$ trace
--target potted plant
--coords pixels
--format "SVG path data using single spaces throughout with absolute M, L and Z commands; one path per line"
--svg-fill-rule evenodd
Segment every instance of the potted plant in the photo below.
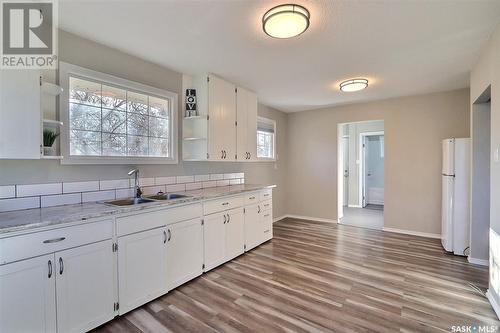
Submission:
M 54 151 L 53 147 L 52 147 L 56 139 L 59 135 L 59 134 L 54 131 L 50 130 L 44 130 L 43 133 L 43 143 L 44 155 L 46 156 L 50 156 L 54 155 Z

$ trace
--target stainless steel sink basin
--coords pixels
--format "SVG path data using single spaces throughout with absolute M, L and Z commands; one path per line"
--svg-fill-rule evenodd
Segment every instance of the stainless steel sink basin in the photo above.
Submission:
M 155 195 L 147 196 L 148 199 L 159 200 L 171 200 L 189 197 L 190 196 L 180 194 L 172 193 L 159 193 Z
M 118 206 L 125 206 L 136 205 L 150 202 L 154 202 L 154 200 L 143 198 L 127 198 L 129 199 L 124 199 L 109 201 L 105 202 L 105 204 L 113 205 Z

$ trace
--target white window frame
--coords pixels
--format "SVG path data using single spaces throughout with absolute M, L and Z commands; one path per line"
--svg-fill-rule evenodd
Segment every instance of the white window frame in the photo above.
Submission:
M 99 72 L 64 62 L 60 62 L 59 67 L 59 83 L 63 90 L 59 97 L 59 118 L 64 124 L 61 130 L 60 138 L 62 159 L 60 164 L 178 164 L 178 94 L 121 78 L 111 75 Z M 70 154 L 69 129 L 69 78 L 72 76 L 115 86 L 136 92 L 154 96 L 161 98 L 168 99 L 172 108 L 169 122 L 171 127 L 171 138 L 169 138 L 171 157 L 117 156 L 76 156 Z
M 257 153 L 259 149 L 255 149 L 257 150 L 256 154 L 257 158 L 257 160 L 264 161 L 276 161 L 278 156 L 277 153 L 276 149 L 277 145 L 276 143 L 277 139 L 277 123 L 275 120 L 263 117 L 258 117 L 256 122 L 263 122 L 268 124 L 272 124 L 274 128 L 273 150 L 273 156 L 272 158 L 264 157 L 259 157 Z M 257 142 L 257 135 L 256 135 L 255 139 Z M 256 141 L 256 146 L 257 148 L 258 144 Z M 258 133 L 258 125 L 257 128 L 257 132 L 256 134 Z

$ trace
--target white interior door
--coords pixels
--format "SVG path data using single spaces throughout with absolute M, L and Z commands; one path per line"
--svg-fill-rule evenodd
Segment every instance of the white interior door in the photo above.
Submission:
M 88 331 L 114 318 L 114 305 L 116 298 L 115 291 L 115 283 L 116 277 L 115 273 L 114 254 L 112 250 L 112 239 L 55 253 L 56 265 L 57 324 L 59 332 L 83 332 Z
M 365 165 L 366 166 L 365 173 L 366 178 L 365 189 L 365 205 L 368 204 L 384 205 L 384 135 L 371 135 L 365 137 L 366 150 L 365 155 L 366 160 Z
M 167 274 L 169 290 L 173 289 L 197 276 L 201 275 L 203 271 L 202 267 L 203 263 L 203 228 L 200 218 L 177 223 L 167 226 Z
M 226 224 L 226 235 L 225 239 L 226 247 L 226 253 L 225 260 L 230 260 L 240 255 L 244 252 L 245 236 L 244 219 L 243 208 L 238 208 L 228 211 L 227 214 L 228 218 Z
M 346 207 L 348 206 L 349 190 L 349 139 L 348 137 L 344 137 L 343 136 L 342 141 L 343 169 L 343 206 Z
M 55 276 L 54 255 L 51 254 L 0 266 L 0 332 L 18 333 L 31 332 L 56 332 L 56 321 Z
M 442 176 L 442 230 L 441 234 L 442 244 L 445 250 L 450 252 L 453 251 L 453 208 L 454 202 L 453 198 L 454 188 L 454 176 Z
M 158 228 L 125 236 L 118 238 L 118 261 L 120 314 L 123 314 L 168 292 L 167 279 L 167 232 L 165 227 Z

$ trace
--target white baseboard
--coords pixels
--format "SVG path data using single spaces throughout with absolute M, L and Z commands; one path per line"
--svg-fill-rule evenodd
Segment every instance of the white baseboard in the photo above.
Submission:
M 488 289 L 486 293 L 486 296 L 495 312 L 498 318 L 500 318 L 500 307 L 495 298 L 490 291 L 490 289 Z
M 286 218 L 287 216 L 288 215 L 283 215 L 279 217 L 273 219 L 273 223 L 275 223 Z
M 384 226 L 383 231 L 411 235 L 424 237 L 431 238 L 435 238 L 440 239 L 441 237 L 441 235 L 439 234 L 427 233 L 415 231 L 407 230 L 403 229 L 389 228 L 385 227 Z
M 298 215 L 288 214 L 283 217 L 284 218 L 292 218 L 305 220 L 322 222 L 331 223 L 337 223 L 337 220 L 333 219 L 328 219 L 316 217 L 304 216 Z
M 469 263 L 479 265 L 485 266 L 489 266 L 489 260 L 483 259 L 471 258 L 473 257 L 468 256 L 467 259 Z

